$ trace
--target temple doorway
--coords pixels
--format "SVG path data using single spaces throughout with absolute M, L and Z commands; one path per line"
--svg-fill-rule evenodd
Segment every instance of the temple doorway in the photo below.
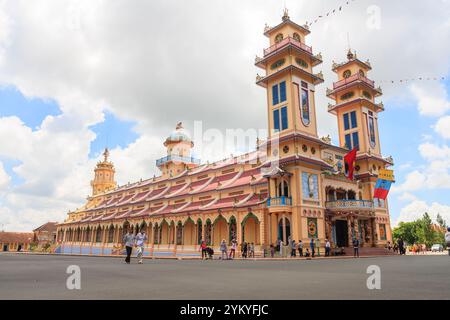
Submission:
M 285 218 L 285 230 L 286 238 L 283 238 L 283 219 L 282 217 L 279 221 L 278 226 L 278 240 L 282 240 L 286 245 L 288 241 L 288 240 L 291 235 L 290 224 L 290 222 L 288 218 Z
M 3 245 L 3 251 L 8 251 L 8 245 L 4 244 L 6 245 Z
M 336 220 L 335 222 L 336 236 L 336 245 L 339 247 L 344 247 L 348 246 L 348 230 L 347 221 L 345 220 Z

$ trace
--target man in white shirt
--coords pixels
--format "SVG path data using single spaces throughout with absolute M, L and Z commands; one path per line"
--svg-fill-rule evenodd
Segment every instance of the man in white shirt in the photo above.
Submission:
M 138 263 L 141 264 L 143 263 L 143 259 L 142 258 L 144 251 L 144 244 L 147 239 L 147 237 L 144 231 L 142 231 L 137 234 L 135 238 L 137 250 L 137 256 L 139 260 Z
M 330 251 L 331 245 L 329 240 L 327 239 L 326 238 L 325 249 L 325 256 L 329 256 L 330 255 Z

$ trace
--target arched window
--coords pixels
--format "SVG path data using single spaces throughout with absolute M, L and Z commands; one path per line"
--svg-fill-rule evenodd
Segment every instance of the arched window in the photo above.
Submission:
M 102 242 L 101 238 L 102 234 L 101 232 L 102 230 L 99 226 L 96 230 L 95 242 L 99 243 Z
M 293 39 L 299 42 L 301 42 L 301 39 L 299 34 L 295 32 L 293 35 Z
M 235 239 L 237 240 L 237 234 L 236 232 L 237 228 L 236 224 L 236 220 L 234 216 L 233 215 L 230 219 L 229 224 L 229 242 L 230 244 L 232 240 Z
M 202 234 L 203 230 L 202 220 L 200 219 L 198 219 L 197 222 L 197 243 L 200 244 L 201 244 L 201 243 L 203 236 Z
M 351 71 L 349 70 L 345 70 L 343 73 L 343 77 L 345 78 L 349 78 L 351 75 Z
M 177 225 L 176 232 L 176 244 L 178 245 L 182 245 L 183 228 L 181 221 L 179 221 Z
M 275 39 L 275 43 L 278 43 L 282 41 L 283 39 L 283 34 L 280 33 L 276 35 Z
M 153 232 L 154 238 L 153 240 L 154 244 L 158 244 L 159 242 L 158 243 L 159 237 L 159 228 L 158 223 L 155 223 L 154 230 L 154 234 Z
M 350 190 L 347 192 L 348 200 L 356 200 L 356 194 L 353 190 Z
M 365 75 L 364 71 L 361 69 L 359 71 L 359 75 L 364 77 Z
M 285 180 L 281 180 L 278 185 L 278 196 L 280 197 L 282 196 L 289 197 L 289 185 L 287 181 Z
M 112 224 L 109 228 L 108 237 L 108 243 L 113 243 L 114 233 L 114 227 Z
M 211 245 L 211 232 L 212 227 L 210 219 L 207 219 L 206 223 L 205 234 L 205 241 L 207 245 Z

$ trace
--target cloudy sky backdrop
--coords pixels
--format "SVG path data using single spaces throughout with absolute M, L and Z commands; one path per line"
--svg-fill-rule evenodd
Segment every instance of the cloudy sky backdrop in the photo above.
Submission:
M 285 0 L 192 0 L 110 1 L 92 0 L 0 1 L 0 228 L 12 231 L 30 230 L 49 220 L 63 221 L 67 211 L 81 206 L 90 192 L 89 182 L 104 147 L 108 145 L 117 170 L 117 181 L 121 184 L 158 174 L 154 161 L 165 153 L 162 142 L 178 121 L 183 121 L 188 129 L 192 129 L 195 121 L 202 121 L 203 129 L 266 129 L 265 91 L 254 84 L 256 72 L 262 72 L 254 66 L 254 57 L 269 45 L 262 33 L 266 22 L 272 26 L 280 22 L 283 8 L 287 6 L 292 20 L 302 24 L 335 9 L 336 13 L 313 23 L 307 43 L 323 55 L 324 63 L 315 69 L 324 73 L 326 83 L 317 87 L 316 96 L 320 136 L 330 134 L 336 143 L 337 120 L 326 112 L 328 101 L 324 92 L 336 79 L 331 70 L 332 61 L 344 61 L 349 42 L 361 59 L 370 59 L 373 67 L 370 77 L 382 86 L 385 112 L 380 115 L 380 128 L 383 153 L 394 157 L 397 181 L 390 194 L 392 223 L 416 218 L 427 210 L 434 217 L 439 211 L 450 223 L 450 83 L 448 79 L 450 58 L 450 1 L 370 0 Z M 196 150 L 196 155 L 205 161 L 219 159 L 229 154 L 231 150 Z M 446 78 L 439 81 L 410 81 L 406 84 L 389 81 L 419 77 Z

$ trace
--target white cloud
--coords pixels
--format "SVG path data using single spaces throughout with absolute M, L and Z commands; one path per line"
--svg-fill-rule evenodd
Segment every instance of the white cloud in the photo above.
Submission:
M 434 202 L 430 204 L 424 201 L 416 199 L 401 209 L 400 215 L 393 225 L 397 226 L 399 222 L 409 222 L 413 221 L 422 217 L 426 211 L 430 216 L 435 223 L 438 212 L 442 216 L 445 221 L 450 222 L 450 206 Z
M 433 189 L 450 188 L 450 147 L 446 145 L 441 146 L 427 142 L 419 145 L 418 149 L 421 156 L 426 162 L 422 167 L 407 174 L 402 184 L 392 187 L 392 192 L 396 193 L 416 191 L 422 189 Z
M 417 100 L 418 104 L 418 109 L 420 114 L 428 116 L 440 116 L 446 113 L 450 108 L 450 103 L 448 100 L 447 93 L 443 84 L 429 83 L 425 85 L 420 85 L 415 84 L 411 85 L 410 89 L 414 96 Z
M 408 192 L 405 192 L 403 193 L 397 198 L 401 201 L 406 201 L 410 202 L 417 199 L 418 198 L 414 195 Z
M 10 181 L 11 181 L 11 177 L 7 174 L 5 170 L 2 162 L 0 162 L 0 195 L 4 192 L 9 185 Z
M 399 186 L 393 185 L 392 187 L 392 191 L 393 193 L 406 191 L 414 191 L 419 189 L 422 188 L 426 181 L 426 176 L 422 173 L 416 170 L 406 175 L 405 181 L 400 185 Z
M 434 128 L 436 132 L 446 139 L 450 139 L 450 116 L 447 115 L 440 118 L 438 120 Z
M 119 184 L 152 176 L 155 171 L 154 160 L 165 154 L 161 143 L 177 121 L 183 120 L 188 127 L 195 120 L 202 119 L 206 128 L 266 128 L 265 90 L 254 85 L 255 73 L 260 71 L 253 64 L 255 54 L 261 55 L 268 42 L 262 34 L 265 21 L 272 25 L 279 23 L 283 5 L 277 0 L 266 1 L 262 6 L 259 0 L 241 2 L 217 0 L 213 6 L 199 0 L 183 1 L 153 1 L 133 3 L 126 1 L 38 1 L 0 1 L 0 84 L 16 86 L 26 96 L 54 99 L 61 108 L 61 115 L 47 117 L 35 132 L 16 117 L 0 117 L 0 155 L 20 162 L 13 171 L 26 182 L 14 188 L 2 201 L 0 222 L 20 230 L 29 230 L 47 220 L 63 220 L 67 210 L 80 206 L 89 192 L 89 183 L 96 160 L 88 158 L 90 143 L 96 138 L 89 126 L 103 121 L 105 109 L 122 119 L 136 121 L 139 138 L 128 147 L 111 150 L 111 158 L 115 162 Z M 315 70 L 323 70 L 326 83 L 315 88 L 319 133 L 336 135 L 336 118 L 327 113 L 325 91 L 337 79 L 331 68 L 332 60 L 343 61 L 347 50 L 347 30 L 359 30 L 351 33 L 351 43 L 361 59 L 369 58 L 374 68 L 369 77 L 382 80 L 427 73 L 438 74 L 449 67 L 448 55 L 450 43 L 441 39 L 450 38 L 446 10 L 448 3 L 431 6 L 421 2 L 409 3 L 406 8 L 403 3 L 375 0 L 371 2 L 383 9 L 381 30 L 365 29 L 367 3 L 353 2 L 340 13 L 312 26 L 308 42 L 316 53 L 323 52 L 324 64 Z M 302 24 L 324 12 L 323 2 L 292 2 L 288 4 L 291 19 Z M 415 89 L 425 114 L 439 114 L 448 106 L 442 103 L 442 92 L 425 90 L 422 86 Z M 402 89 L 387 86 L 383 88 L 385 100 L 403 93 Z M 428 27 L 417 24 L 417 14 Z M 422 178 L 418 175 L 411 180 Z

